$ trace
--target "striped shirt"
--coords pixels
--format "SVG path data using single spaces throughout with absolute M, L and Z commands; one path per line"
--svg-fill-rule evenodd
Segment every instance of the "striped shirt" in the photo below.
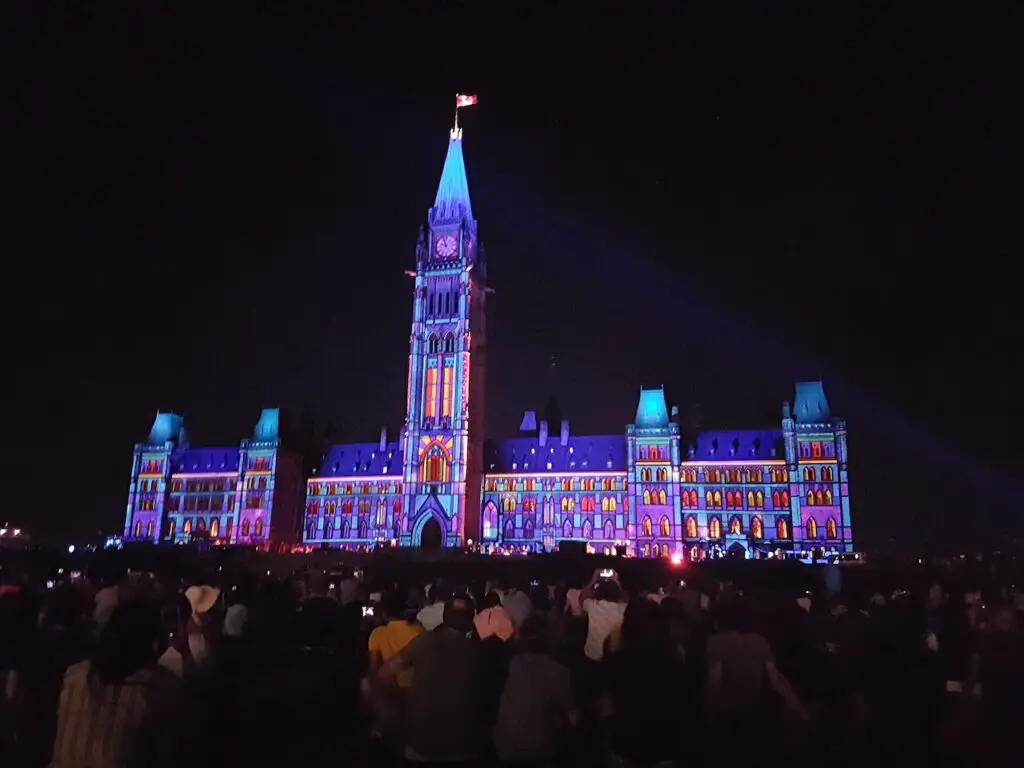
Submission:
M 122 768 L 131 757 L 130 741 L 138 729 L 146 711 L 146 693 L 153 676 L 149 670 L 139 671 L 119 685 L 105 686 L 95 679 L 89 680 L 90 662 L 85 661 L 70 666 L 66 672 L 59 701 L 56 738 L 50 768 Z

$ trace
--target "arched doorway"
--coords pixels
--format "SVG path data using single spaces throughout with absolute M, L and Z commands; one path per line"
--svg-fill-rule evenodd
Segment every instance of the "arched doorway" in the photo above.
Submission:
M 747 557 L 747 552 L 744 546 L 737 542 L 733 542 L 728 548 L 726 553 L 728 557 L 738 559 L 743 559 Z
M 440 549 L 443 545 L 443 531 L 439 523 L 436 518 L 432 517 L 427 520 L 423 526 L 420 537 L 420 547 L 424 549 Z

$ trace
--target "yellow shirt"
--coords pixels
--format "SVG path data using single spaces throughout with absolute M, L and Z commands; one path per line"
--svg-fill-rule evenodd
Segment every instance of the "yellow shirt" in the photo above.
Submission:
M 368 643 L 370 654 L 376 653 L 380 654 L 382 663 L 386 663 L 403 649 L 414 639 L 426 631 L 421 625 L 401 620 L 392 620 L 385 625 L 374 629 L 370 634 Z M 402 688 L 408 688 L 411 684 L 411 670 L 401 672 L 398 679 L 398 685 Z

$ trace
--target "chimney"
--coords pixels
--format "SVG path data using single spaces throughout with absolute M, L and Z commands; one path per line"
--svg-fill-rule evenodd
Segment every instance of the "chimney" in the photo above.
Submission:
M 568 443 L 570 431 L 570 425 L 569 420 L 563 419 L 561 422 L 561 429 L 560 442 L 562 446 L 566 446 Z
M 385 451 L 387 447 L 387 430 L 386 425 L 381 428 L 379 448 L 381 452 Z
M 540 422 L 539 433 L 539 445 L 542 447 L 545 447 L 548 435 L 548 425 L 547 421 L 543 420 Z

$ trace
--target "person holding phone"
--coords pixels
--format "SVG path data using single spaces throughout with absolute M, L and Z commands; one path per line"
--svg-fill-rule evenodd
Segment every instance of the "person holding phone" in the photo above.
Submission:
M 580 608 L 588 620 L 587 636 L 584 647 L 585 656 L 592 661 L 600 661 L 604 658 L 607 640 L 621 627 L 626 607 L 625 597 L 620 585 L 618 575 L 613 569 L 595 570 L 589 583 L 580 591 L 578 599 Z

